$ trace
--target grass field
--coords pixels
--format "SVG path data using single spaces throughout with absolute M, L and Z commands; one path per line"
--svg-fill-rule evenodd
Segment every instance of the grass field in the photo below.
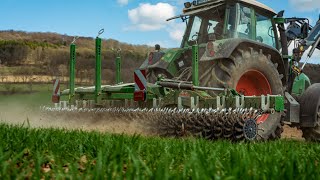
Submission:
M 0 84 L 0 92 L 4 92 L 8 90 L 9 88 L 9 91 L 13 91 L 15 93 L 1 94 L 0 95 L 0 108 L 2 104 L 2 106 L 13 105 L 21 105 L 31 107 L 38 107 L 43 104 L 47 104 L 51 102 L 52 86 L 51 84 L 34 84 L 32 88 L 32 92 L 29 92 L 30 89 L 28 84 Z
M 146 137 L 137 135 L 113 134 L 106 132 L 99 133 L 95 131 L 45 128 L 34 128 L 37 121 L 22 117 L 23 121 L 7 124 L 16 116 L 6 116 L 10 118 L 0 123 L 0 179 L 20 179 L 31 178 L 38 179 L 42 178 L 55 179 L 75 178 L 98 179 L 189 179 L 320 179 L 320 144 L 291 140 L 284 140 L 256 143 L 233 143 L 226 141 L 219 141 L 213 142 L 200 139 L 165 139 L 157 137 Z M 34 85 L 36 93 L 7 95 L 0 95 L 0 116 L 3 111 L 11 111 L 18 116 L 23 111 L 35 112 L 39 107 L 50 103 L 51 93 L 51 85 Z M 21 85 L 13 85 L 22 91 L 27 86 Z M 73 128 L 76 125 L 72 123 Z
M 176 139 L 148 138 L 137 136 L 116 135 L 104 134 L 95 132 L 73 131 L 49 129 L 32 129 L 20 126 L 2 125 L 0 127 L 0 177 L 13 179 L 30 177 L 35 178 L 63 178 L 67 177 L 80 178 L 105 178 L 109 179 L 118 178 L 128 178 L 184 179 L 188 178 L 197 179 L 296 179 L 318 179 L 320 175 L 320 145 L 318 144 L 283 140 L 265 143 L 234 143 L 223 141 L 212 142 L 199 139 Z

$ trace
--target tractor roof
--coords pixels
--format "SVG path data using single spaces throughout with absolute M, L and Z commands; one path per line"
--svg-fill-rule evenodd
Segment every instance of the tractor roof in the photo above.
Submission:
M 202 3 L 201 0 L 200 1 L 201 3 L 196 4 L 198 5 L 192 5 L 191 7 L 183 9 L 183 14 L 169 19 L 167 21 L 178 18 L 183 16 L 187 16 L 195 14 L 215 8 L 225 4 L 228 2 L 238 2 L 249 5 L 250 6 L 263 11 L 274 16 L 276 13 L 273 9 L 255 0 L 202 0 Z
M 272 14 L 275 15 L 277 14 L 273 9 L 266 5 L 255 0 L 237 0 L 244 3 L 246 3 L 253 6 L 261 9 L 267 11 L 267 12 Z

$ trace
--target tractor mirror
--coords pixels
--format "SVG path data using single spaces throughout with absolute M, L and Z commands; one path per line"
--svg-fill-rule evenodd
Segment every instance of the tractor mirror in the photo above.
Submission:
M 301 38 L 303 38 L 303 39 L 307 37 L 308 37 L 308 27 L 309 29 L 308 25 L 309 27 L 308 23 L 304 23 L 301 28 Z
M 277 15 L 277 17 L 283 17 L 284 13 L 284 10 L 280 11 Z

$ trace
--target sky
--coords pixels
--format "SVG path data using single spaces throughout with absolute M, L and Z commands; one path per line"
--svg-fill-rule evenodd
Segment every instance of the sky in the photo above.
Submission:
M 180 19 L 168 22 L 166 22 L 166 19 L 176 15 L 181 14 L 184 0 L 86 0 L 1 0 L 0 9 L 0 30 L 20 30 L 30 32 L 53 32 L 75 36 L 95 37 L 100 29 L 104 27 L 105 31 L 100 37 L 107 39 L 111 38 L 123 42 L 131 44 L 145 44 L 150 45 L 159 44 L 163 47 L 179 47 L 185 25 Z M 285 17 L 306 17 L 310 19 L 311 24 L 315 24 L 319 17 L 320 7 L 320 0 L 258 0 L 267 5 L 276 11 L 285 10 Z

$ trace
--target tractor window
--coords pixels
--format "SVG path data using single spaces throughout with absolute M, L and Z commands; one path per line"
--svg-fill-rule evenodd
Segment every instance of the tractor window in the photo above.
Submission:
M 202 20 L 199 16 L 195 16 L 193 20 L 193 22 L 192 26 L 188 40 L 189 41 L 194 41 L 198 39 L 200 29 Z
M 240 16 L 239 23 L 237 27 L 237 33 L 239 38 L 244 38 L 251 39 L 251 9 L 247 7 L 241 6 L 239 12 L 240 12 Z
M 224 38 L 224 24 L 225 12 L 220 10 L 214 10 L 214 11 L 209 13 L 206 18 L 207 20 L 208 18 L 207 32 L 206 32 L 208 37 L 205 40 L 205 42 L 211 41 L 220 40 Z
M 266 17 L 259 14 L 256 14 L 256 21 L 257 19 L 256 28 L 256 40 L 263 43 L 273 47 L 276 47 L 275 41 L 275 37 L 273 28 L 271 19 Z
M 231 38 L 236 37 L 236 31 L 235 27 L 237 14 L 236 16 L 236 7 L 235 5 L 231 5 L 229 6 L 230 12 L 229 10 L 230 15 L 229 13 L 228 23 L 226 28 L 227 28 L 226 34 L 228 38 Z
M 219 21 L 220 22 L 213 20 L 209 20 L 208 27 L 208 41 L 210 41 L 219 40 L 223 38 L 223 26 L 224 26 L 223 22 Z
M 210 41 L 220 40 L 224 38 L 224 25 L 225 11 L 225 7 L 221 7 L 221 9 L 213 9 L 209 11 L 205 11 L 194 16 L 192 16 L 189 22 L 187 29 L 187 42 L 183 44 L 191 45 L 197 42 L 198 44 L 206 43 Z
M 216 27 L 218 23 L 218 22 L 211 20 L 209 20 L 208 27 L 208 31 L 207 29 L 208 33 L 208 34 L 216 32 L 214 30 L 214 27 Z

